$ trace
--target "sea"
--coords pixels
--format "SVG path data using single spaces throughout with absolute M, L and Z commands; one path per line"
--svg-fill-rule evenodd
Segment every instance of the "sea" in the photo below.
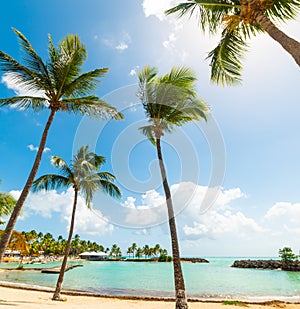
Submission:
M 247 258 L 231 257 L 205 257 L 210 263 L 193 263 L 183 262 L 182 267 L 184 275 L 187 294 L 189 298 L 218 300 L 231 299 L 253 301 L 259 301 L 278 300 L 294 302 L 300 302 L 300 272 L 290 272 L 278 270 L 246 269 L 232 268 L 234 260 Z M 99 294 L 121 296 L 126 295 L 160 297 L 174 297 L 173 263 L 110 261 L 86 261 L 82 262 L 71 262 L 84 265 L 66 272 L 63 284 L 63 289 Z M 6 271 L 0 273 L 0 282 L 5 282 L 54 288 L 58 275 L 31 271 L 18 272 Z M 25 268 L 36 267 L 52 267 L 60 264 L 52 262 L 42 265 L 24 265 Z M 16 264 L 0 264 L 1 268 L 18 266 Z M 262 259 L 260 258 L 249 258 L 250 259 Z

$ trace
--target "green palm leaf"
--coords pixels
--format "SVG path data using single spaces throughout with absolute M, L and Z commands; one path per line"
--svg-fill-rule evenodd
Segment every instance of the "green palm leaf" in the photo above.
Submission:
M 53 189 L 59 189 L 72 185 L 72 183 L 69 178 L 56 174 L 50 174 L 39 177 L 37 180 L 35 180 L 32 186 L 32 190 L 33 192 L 37 192 L 41 190 L 45 190 L 47 191 Z
M 24 110 L 31 108 L 32 109 L 36 112 L 38 112 L 46 108 L 47 108 L 47 102 L 45 98 L 38 97 L 24 96 L 20 96 L 16 97 L 13 97 L 4 99 L 0 99 L 0 107 L 5 106 L 10 106 L 15 107 L 19 109 Z
M 222 38 L 218 46 L 209 53 L 207 58 L 211 59 L 210 65 L 211 67 L 211 80 L 217 83 L 221 83 L 223 85 L 227 84 L 232 85 L 241 82 L 241 71 L 242 67 L 241 60 L 244 54 L 247 50 L 247 46 L 246 42 L 242 39 L 239 33 L 235 31 L 228 31 L 226 28 L 222 33 Z
M 110 105 L 96 96 L 86 96 L 88 97 L 74 98 L 67 98 L 62 100 L 63 110 L 77 114 L 87 115 L 93 118 L 100 118 L 107 119 L 112 118 L 117 120 L 124 118 L 122 114 L 118 112 L 115 108 Z

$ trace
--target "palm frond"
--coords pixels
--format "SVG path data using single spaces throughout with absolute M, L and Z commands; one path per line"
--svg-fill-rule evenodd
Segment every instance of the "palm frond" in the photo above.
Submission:
M 98 175 L 100 179 L 114 181 L 116 180 L 116 177 L 112 174 L 108 172 L 100 172 L 96 174 Z
M 51 89 L 52 87 L 51 80 L 46 66 L 40 57 L 36 52 L 28 40 L 21 32 L 14 28 L 13 29 L 14 33 L 15 32 L 19 39 L 20 45 L 22 47 L 24 60 L 25 63 L 29 69 L 37 74 L 37 76 L 42 76 L 41 81 L 44 85 L 44 89 Z
M 96 96 L 92 95 L 93 96 L 89 96 L 78 98 L 67 98 L 62 101 L 64 111 L 65 110 L 77 114 L 87 115 L 93 118 L 98 118 L 107 119 L 112 118 L 116 120 L 124 119 L 124 116 L 113 107 L 104 101 L 100 99 Z
M 57 156 L 51 156 L 51 164 L 55 167 L 59 169 L 62 175 L 66 178 L 73 178 L 74 176 L 74 174 L 72 170 L 68 165 L 61 157 Z
M 300 10 L 300 1 L 298 0 L 272 0 L 270 7 L 267 9 L 266 13 L 267 17 L 271 19 L 272 20 L 286 21 L 287 20 L 295 19 Z
M 47 108 L 47 104 L 48 104 L 46 99 L 41 97 L 21 96 L 17 96 L 19 97 L 15 97 L 0 99 L 0 107 L 7 106 L 11 106 L 18 109 L 23 110 L 25 110 L 31 108 L 36 112 L 38 112 L 46 108 Z
M 17 201 L 8 193 L 1 193 L 0 191 L 0 217 L 2 216 L 6 216 L 10 214 L 12 212 Z
M 181 3 L 164 12 L 168 15 L 176 13 L 178 14 L 178 17 L 187 16 L 190 18 L 191 16 L 196 15 L 200 26 L 203 32 L 208 31 L 214 34 L 218 28 L 222 23 L 223 18 L 234 11 L 239 11 L 241 7 L 239 0 L 191 0 L 188 2 Z
M 121 198 L 121 191 L 118 186 L 112 183 L 111 181 L 101 179 L 103 180 L 100 181 L 101 189 L 110 196 L 116 198 Z
M 37 192 L 42 190 L 46 190 L 47 191 L 53 189 L 58 189 L 71 185 L 72 183 L 69 178 L 56 174 L 49 174 L 40 177 L 34 181 L 31 189 L 33 192 Z
M 152 144 L 152 145 L 156 146 L 156 141 L 155 134 L 153 129 L 154 129 L 153 125 L 147 125 L 149 126 L 144 126 L 139 128 L 139 129 L 149 140 Z
M 4 72 L 10 75 L 10 76 L 17 85 L 22 87 L 28 90 L 40 91 L 42 89 L 46 91 L 45 83 L 42 76 L 33 71 L 26 67 L 10 56 L 2 51 L 0 51 L 0 69 Z
M 222 33 L 222 37 L 220 42 L 218 46 L 209 53 L 207 58 L 211 59 L 210 65 L 211 67 L 211 80 L 217 83 L 232 85 L 241 82 L 241 75 L 242 67 L 241 60 L 244 54 L 247 50 L 247 44 L 242 38 L 238 31 L 229 31 L 225 28 Z
M 78 77 L 68 84 L 66 84 L 62 91 L 66 97 L 73 97 L 82 96 L 87 94 L 96 88 L 97 84 L 100 82 L 99 78 L 101 78 L 105 76 L 109 70 L 108 68 L 104 68 L 102 69 L 97 69 L 83 74 Z

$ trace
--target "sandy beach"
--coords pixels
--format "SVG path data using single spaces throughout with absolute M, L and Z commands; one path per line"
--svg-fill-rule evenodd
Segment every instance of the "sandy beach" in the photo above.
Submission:
M 87 308 L 89 309 L 98 308 L 117 309 L 121 308 L 136 309 L 140 308 L 147 309 L 153 308 L 160 309 L 174 309 L 174 302 L 158 301 L 152 301 L 134 300 L 113 298 L 82 296 L 63 295 L 67 300 L 64 302 L 55 302 L 51 300 L 52 292 L 36 291 L 12 288 L 0 286 L 0 304 L 1 308 L 20 308 L 24 309 L 45 308 L 62 308 L 66 309 Z M 267 304 L 246 304 L 245 306 L 227 305 L 215 302 L 189 302 L 189 308 L 194 309 L 200 308 L 207 309 L 220 309 L 245 308 L 260 309 L 275 308 L 300 309 L 300 304 L 289 304 L 278 302 L 274 302 Z

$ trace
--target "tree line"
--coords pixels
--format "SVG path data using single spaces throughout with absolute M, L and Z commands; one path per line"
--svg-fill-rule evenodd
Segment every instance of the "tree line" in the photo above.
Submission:
M 21 256 L 30 256 L 51 255 L 60 256 L 64 255 L 67 244 L 67 240 L 60 234 L 56 239 L 50 232 L 44 233 L 34 230 L 26 232 L 26 231 L 19 232 L 15 231 L 11 240 L 8 246 L 9 250 L 16 250 L 20 251 Z M 81 239 L 79 234 L 76 234 L 71 242 L 69 256 L 73 256 L 78 257 L 78 255 L 84 252 L 103 252 L 107 254 L 111 257 L 121 257 L 125 255 L 117 244 L 114 244 L 110 247 L 106 247 L 93 241 Z M 134 242 L 126 251 L 126 255 L 130 258 L 157 258 L 168 254 L 167 250 L 163 248 L 158 244 L 152 247 L 147 244 L 140 247 Z

